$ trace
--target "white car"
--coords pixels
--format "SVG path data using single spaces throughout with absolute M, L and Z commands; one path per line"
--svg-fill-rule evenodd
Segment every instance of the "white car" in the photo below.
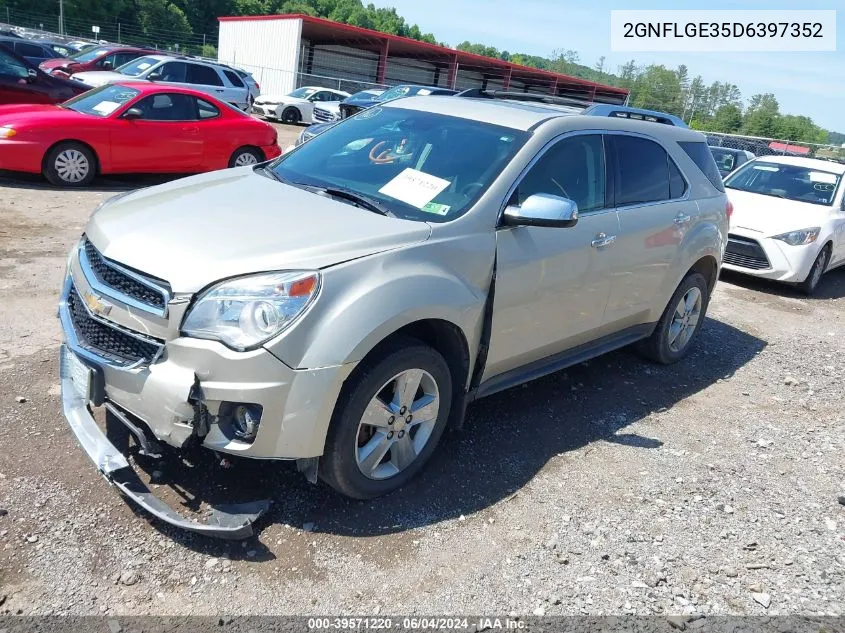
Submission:
M 350 96 L 347 92 L 332 89 L 310 86 L 305 86 L 297 89 L 287 95 L 261 95 L 254 101 L 252 112 L 266 118 L 279 120 L 285 123 L 293 124 L 301 122 L 310 124 L 314 122 L 313 111 L 315 103 L 325 105 L 332 102 L 337 103 Z
M 248 110 L 251 98 L 249 89 L 234 70 L 228 67 L 187 57 L 177 57 L 166 55 L 149 55 L 135 59 L 113 71 L 89 71 L 74 74 L 72 78 L 93 87 L 123 81 L 146 81 L 191 88 L 206 93 L 243 110 Z
M 725 186 L 734 210 L 731 219 L 729 237 L 723 260 L 724 269 L 797 285 L 805 294 L 812 294 L 818 285 L 823 273 L 845 263 L 845 188 L 842 184 L 845 165 L 830 161 L 799 157 L 768 156 L 756 158 L 742 166 L 725 179 Z

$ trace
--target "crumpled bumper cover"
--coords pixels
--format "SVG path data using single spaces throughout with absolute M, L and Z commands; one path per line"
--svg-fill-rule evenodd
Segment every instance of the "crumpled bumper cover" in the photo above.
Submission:
M 93 462 L 98 471 L 126 497 L 162 521 L 182 529 L 212 537 L 231 540 L 240 540 L 252 536 L 254 523 L 270 506 L 270 500 L 263 500 L 247 503 L 214 507 L 207 523 L 198 523 L 183 517 L 155 496 L 140 479 L 131 467 L 125 456 L 111 444 L 92 416 L 85 400 L 74 391 L 68 369 L 68 355 L 72 353 L 63 343 L 60 353 L 60 369 L 62 405 L 64 414 L 79 443 Z

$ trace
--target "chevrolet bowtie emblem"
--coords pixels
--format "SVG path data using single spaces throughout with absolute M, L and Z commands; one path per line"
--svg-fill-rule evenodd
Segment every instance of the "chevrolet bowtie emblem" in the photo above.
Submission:
M 98 316 L 107 316 L 113 308 L 112 304 L 109 303 L 94 293 L 83 292 L 83 300 L 91 313 Z

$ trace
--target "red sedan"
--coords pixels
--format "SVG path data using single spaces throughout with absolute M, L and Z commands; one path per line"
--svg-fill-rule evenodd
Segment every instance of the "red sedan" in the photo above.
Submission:
M 275 128 L 206 94 L 192 90 L 145 82 L 106 85 L 83 94 L 57 106 L 39 105 L 0 106 L 0 169 L 43 174 L 53 184 L 61 186 L 85 186 L 98 174 L 139 173 L 196 173 L 230 167 L 251 165 L 280 155 Z
M 62 77 L 67 77 L 77 72 L 113 70 L 141 56 L 151 54 L 156 51 L 134 47 L 108 46 L 97 46 L 78 53 L 69 58 L 62 58 L 46 60 L 39 65 L 40 69 L 48 73 Z

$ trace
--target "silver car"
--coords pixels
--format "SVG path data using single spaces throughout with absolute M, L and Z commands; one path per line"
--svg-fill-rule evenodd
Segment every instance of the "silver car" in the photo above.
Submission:
M 107 428 L 129 431 L 140 454 L 161 455 L 169 449 L 213 451 L 223 456 L 294 461 L 312 482 L 320 478 L 342 494 L 364 500 L 397 490 L 424 467 L 448 427 L 460 427 L 471 401 L 635 342 L 646 357 L 671 364 L 686 355 L 705 316 L 728 236 L 727 198 L 703 134 L 657 123 L 577 115 L 579 110 L 506 100 L 416 96 L 371 108 L 339 124 L 271 163 L 202 175 L 117 196 L 96 209 L 70 258 L 59 310 L 65 338 L 61 351 L 62 400 L 68 423 L 99 470 L 127 496 L 166 521 L 199 532 L 229 538 L 245 537 L 268 502 L 217 510 L 207 524 L 182 519 L 141 484 L 123 453 L 107 439 L 92 412 L 104 407 Z

